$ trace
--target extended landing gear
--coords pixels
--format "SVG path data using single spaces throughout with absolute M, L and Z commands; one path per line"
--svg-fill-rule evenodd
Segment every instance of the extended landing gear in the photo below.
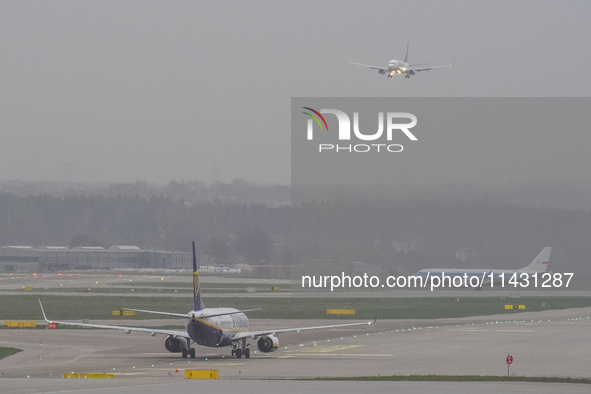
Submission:
M 183 347 L 181 350 L 182 359 L 183 358 L 187 358 L 189 355 L 190 357 L 190 358 L 194 359 L 196 354 L 195 353 L 195 349 L 190 347 L 190 345 L 187 345 L 187 347 Z
M 232 350 L 232 355 L 238 357 L 236 358 L 241 358 L 243 354 L 244 356 L 244 358 L 250 358 L 250 350 L 249 348 L 245 348 L 244 350 L 240 348 L 236 348 L 238 349 Z
M 236 356 L 237 358 L 241 358 L 243 354 L 245 359 L 246 358 L 250 358 L 250 350 L 247 346 L 246 340 L 244 337 L 241 342 L 240 347 L 237 346 L 240 346 L 236 343 L 234 343 L 232 351 L 232 356 Z
M 404 77 L 408 79 L 409 77 L 410 79 L 410 74 L 409 76 L 408 74 Z

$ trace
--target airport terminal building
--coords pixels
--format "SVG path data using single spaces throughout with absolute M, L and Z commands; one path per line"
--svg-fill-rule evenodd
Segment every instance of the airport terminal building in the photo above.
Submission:
M 59 246 L 34 247 L 30 246 L 15 246 L 9 245 L 0 247 L 0 272 L 37 272 L 75 270 L 102 269 L 191 269 L 192 263 L 192 255 L 186 252 L 176 251 L 143 250 L 136 246 L 119 245 L 108 248 L 98 247 L 79 247 L 71 249 Z

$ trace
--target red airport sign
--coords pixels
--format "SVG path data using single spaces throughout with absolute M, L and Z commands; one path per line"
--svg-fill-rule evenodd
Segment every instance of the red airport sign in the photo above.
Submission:
M 506 363 L 509 365 L 512 364 L 513 360 L 513 357 L 510 355 L 508 355 L 506 359 Z

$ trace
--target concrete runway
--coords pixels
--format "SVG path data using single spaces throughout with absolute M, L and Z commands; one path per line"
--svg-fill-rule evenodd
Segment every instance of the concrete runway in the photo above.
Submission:
M 253 391 L 266 384 L 263 379 L 305 378 L 328 376 L 350 376 L 407 374 L 502 375 L 507 373 L 506 357 L 509 353 L 515 358 L 510 371 L 512 375 L 591 377 L 591 307 L 558 311 L 528 312 L 518 315 L 503 315 L 457 319 L 417 320 L 382 320 L 371 326 L 351 327 L 322 331 L 280 334 L 280 351 L 268 354 L 255 353 L 249 360 L 229 357 L 229 348 L 216 349 L 197 347 L 198 356 L 195 360 L 185 359 L 164 349 L 164 336 L 151 337 L 141 333 L 125 334 L 119 331 L 93 330 L 0 330 L 0 346 L 21 347 L 24 351 L 0 361 L 0 393 L 11 387 L 44 389 L 54 392 L 104 386 L 110 392 L 135 392 L 122 386 L 144 386 L 142 393 L 161 392 L 165 383 L 172 381 L 180 388 L 204 384 L 221 392 L 240 389 L 243 385 Z M 366 391 L 370 384 L 377 391 L 390 391 L 397 386 L 401 391 L 426 392 L 447 392 L 439 389 L 448 386 L 451 392 L 591 392 L 588 385 L 567 385 L 523 383 L 464 383 L 360 382 Z M 310 390 L 331 392 L 356 391 L 352 382 L 272 382 L 274 389 L 285 387 L 285 392 L 297 391 L 310 384 Z M 188 382 L 183 379 L 183 369 L 218 369 L 222 382 Z M 116 377 L 113 381 L 73 382 L 61 379 L 63 372 L 114 373 Z M 270 321 L 253 321 L 252 328 L 305 326 L 323 324 L 322 320 L 274 320 Z

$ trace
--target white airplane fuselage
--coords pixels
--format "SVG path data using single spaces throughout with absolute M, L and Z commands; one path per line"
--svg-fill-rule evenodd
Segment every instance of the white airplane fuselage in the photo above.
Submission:
M 411 69 L 408 63 L 400 60 L 393 59 L 388 62 L 388 77 L 390 78 L 394 76 L 396 74 L 404 74 L 408 73 Z
M 373 70 L 377 70 L 379 74 L 383 75 L 386 74 L 390 78 L 396 75 L 404 74 L 406 79 L 414 75 L 423 71 L 428 71 L 436 68 L 451 67 L 453 64 L 430 66 L 425 63 L 419 64 L 412 64 L 408 63 L 408 43 L 407 45 L 407 51 L 404 60 L 391 59 L 386 66 L 377 66 L 354 62 L 349 59 L 350 63 L 355 65 L 369 68 Z
M 463 269 L 451 268 L 447 269 L 437 268 L 432 268 L 422 269 L 413 275 L 425 278 L 439 277 L 443 279 L 444 276 L 451 277 L 464 277 L 468 279 L 474 277 L 481 279 L 481 284 L 487 284 L 498 281 L 507 282 L 511 277 L 515 276 L 515 280 L 525 280 L 530 276 L 537 274 L 542 274 L 546 272 L 551 251 L 551 247 L 545 247 L 530 264 L 522 268 L 515 270 L 491 269 Z
M 457 277 L 467 278 L 468 282 L 473 277 L 477 277 L 481 282 L 483 284 L 498 283 L 508 283 L 514 274 L 517 281 L 522 280 L 521 274 L 534 275 L 538 271 L 509 270 L 489 269 L 469 269 L 465 270 L 459 269 L 439 269 L 429 268 L 418 271 L 415 275 L 425 278 L 432 277 L 438 277 L 443 278 L 444 276 L 452 278 Z

